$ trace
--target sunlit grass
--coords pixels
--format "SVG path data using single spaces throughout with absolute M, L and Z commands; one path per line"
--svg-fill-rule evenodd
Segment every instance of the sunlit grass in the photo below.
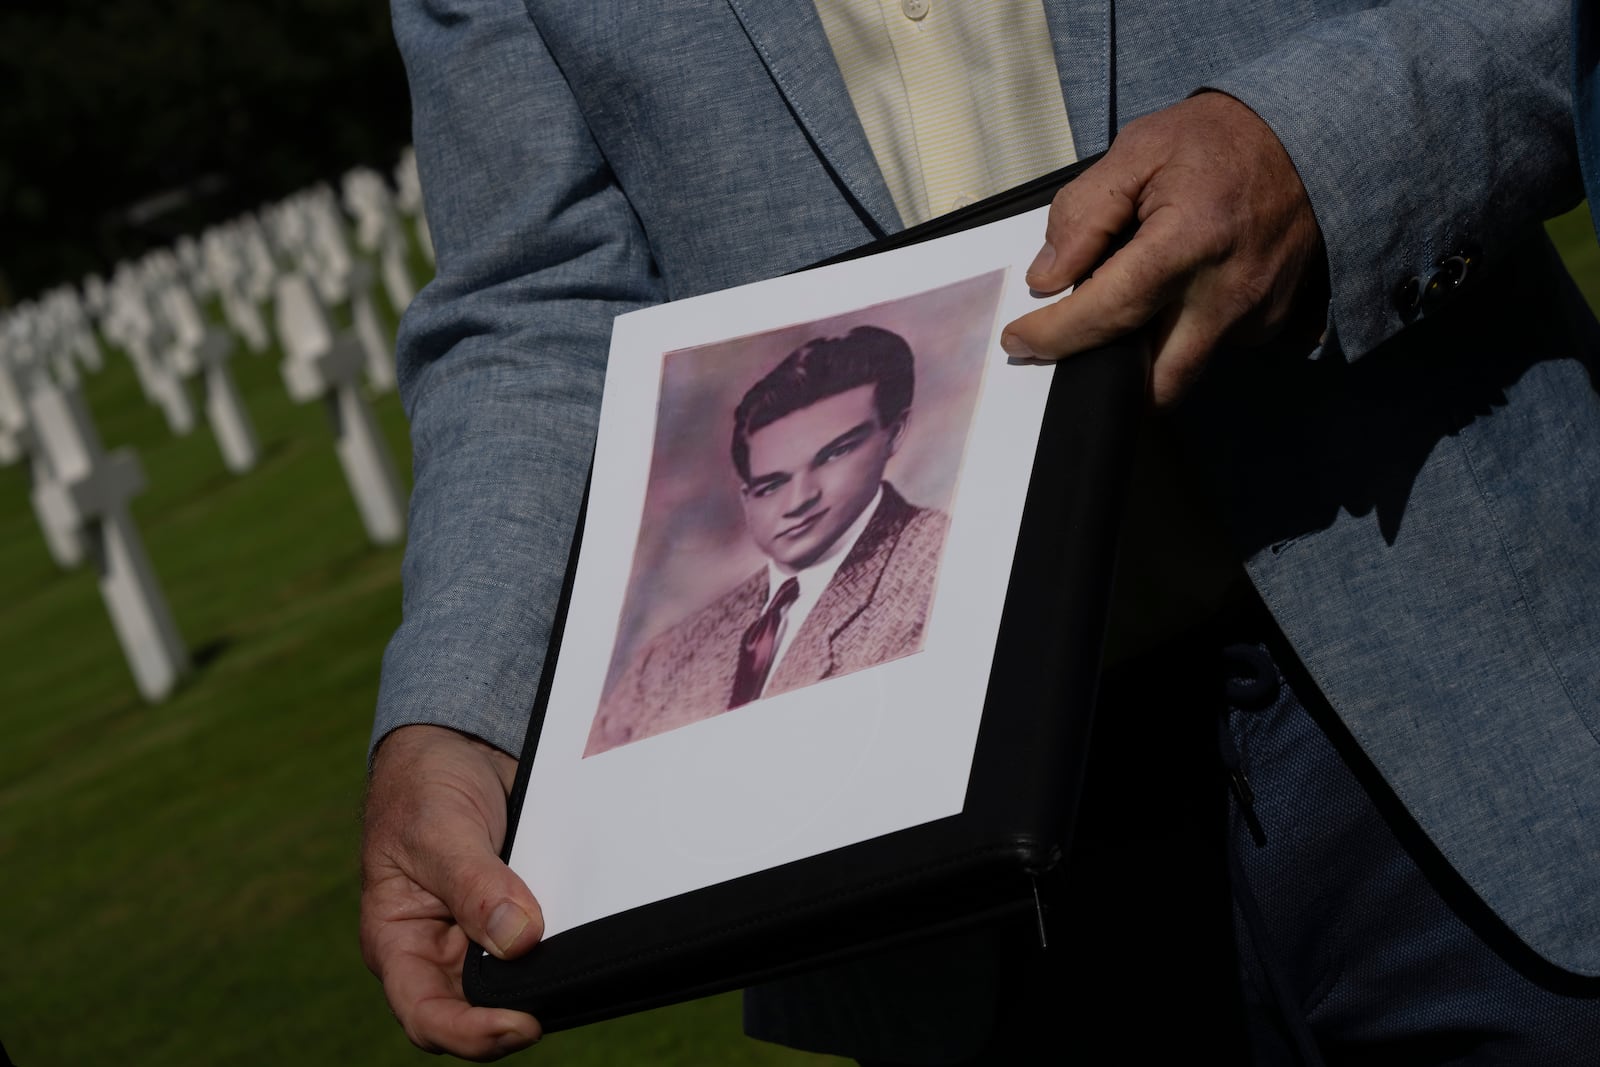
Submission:
M 135 515 L 197 670 L 167 704 L 146 707 L 137 697 L 89 570 L 61 573 L 51 563 L 27 502 L 27 476 L 20 466 L 0 470 L 0 868 L 0 925 L 8 950 L 0 969 L 0 1041 L 19 1064 L 381 1064 L 436 1062 L 408 1045 L 358 956 L 356 862 L 360 795 L 381 650 L 399 615 L 399 551 L 371 548 L 342 479 L 324 411 L 288 402 L 273 354 L 235 357 L 234 370 L 262 444 L 261 464 L 243 477 L 227 474 L 205 423 L 180 440 L 142 396 L 126 359 L 114 352 L 86 389 L 106 445 L 137 448 L 150 487 L 134 504 Z M 551 1064 L 799 1064 L 823 1061 L 744 1039 L 735 995 L 547 1037 L 537 1059 Z M 382 426 L 407 477 L 410 455 L 398 400 L 392 395 L 375 398 Z

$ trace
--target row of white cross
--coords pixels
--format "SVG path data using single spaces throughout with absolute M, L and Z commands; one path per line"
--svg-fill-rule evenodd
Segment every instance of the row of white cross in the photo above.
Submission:
M 197 425 L 189 382 L 203 383 L 203 409 L 227 470 L 242 475 L 259 461 L 257 436 L 228 364 L 240 346 L 259 356 L 272 346 L 261 305 L 270 300 L 285 386 L 294 402 L 325 404 L 345 478 L 370 540 L 379 545 L 395 544 L 405 536 L 404 498 L 394 464 L 367 396 L 395 387 L 393 348 L 373 302 L 378 278 L 397 313 L 414 296 L 406 222 L 426 257 L 433 256 L 409 148 L 395 171 L 398 196 L 374 170 L 354 169 L 343 179 L 343 206 L 354 224 L 356 249 L 347 238 L 348 224 L 331 189 L 323 185 L 116 268 L 109 282 L 96 277 L 51 291 L 0 318 L 0 465 L 27 461 L 31 481 L 30 499 L 53 560 L 65 570 L 93 561 L 107 609 L 140 693 L 151 702 L 165 699 L 188 668 L 188 656 L 127 505 L 146 485 L 138 457 L 126 447 L 107 453 L 81 391 L 82 375 L 99 371 L 104 363 L 95 329 L 128 355 L 145 397 L 160 410 L 173 434 L 186 435 Z M 215 298 L 227 328 L 207 322 L 199 301 Z M 330 307 L 347 308 L 351 327 L 338 331 L 329 317 Z

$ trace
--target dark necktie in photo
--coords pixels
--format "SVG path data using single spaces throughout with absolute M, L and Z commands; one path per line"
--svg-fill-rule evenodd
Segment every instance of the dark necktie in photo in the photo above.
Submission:
M 764 687 L 774 662 L 780 628 L 787 611 L 799 596 L 798 579 L 790 576 L 779 588 L 776 595 L 760 618 L 747 629 L 741 643 L 740 656 L 728 709 L 737 708 L 758 698 Z

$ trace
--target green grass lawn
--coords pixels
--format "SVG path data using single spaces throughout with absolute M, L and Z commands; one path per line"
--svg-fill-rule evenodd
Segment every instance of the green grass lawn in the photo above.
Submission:
M 208 429 L 173 439 L 118 354 L 87 390 L 107 446 L 135 446 L 149 477 L 134 511 L 198 670 L 168 703 L 152 708 L 138 701 L 89 571 L 61 573 L 51 563 L 27 502 L 27 480 L 21 467 L 0 468 L 0 920 L 8 951 L 0 966 L 0 1041 L 20 1065 L 402 1064 L 428 1061 L 405 1041 L 359 958 L 355 932 L 358 804 L 380 652 L 399 612 L 398 551 L 370 548 L 342 480 L 321 408 L 291 406 L 279 381 L 276 354 L 238 357 L 235 370 L 265 451 L 259 468 L 239 478 L 226 473 Z M 837 1062 L 750 1042 L 739 1033 L 737 997 L 725 996 L 550 1036 L 533 1056 L 552 1065 L 768 1065 Z M 1591 301 L 1600 307 L 1600 251 L 1582 209 L 1550 226 Z M 390 394 L 376 404 L 403 471 L 409 454 L 399 402 Z
M 0 1042 L 21 1065 L 396 1064 L 434 1062 L 406 1042 L 358 955 L 355 920 L 360 793 L 381 649 L 399 617 L 399 551 L 370 548 L 344 483 L 323 409 L 290 404 L 273 354 L 237 357 L 233 367 L 264 448 L 260 466 L 242 477 L 228 475 L 206 425 L 179 440 L 141 395 L 127 360 L 114 352 L 86 389 L 106 445 L 137 448 L 149 485 L 134 513 L 198 670 L 166 704 L 150 708 L 138 699 L 89 570 L 61 573 L 52 564 L 27 502 L 27 478 L 21 466 L 0 469 L 0 867 L 0 930 L 9 949 L 0 965 Z M 748 1040 L 740 1033 L 738 998 L 731 995 L 548 1037 L 538 1057 L 551 1064 L 800 1064 L 828 1062 Z M 402 471 L 409 469 L 404 417 L 392 393 L 376 403 Z
M 1591 307 L 1600 315 L 1600 245 L 1597 241 L 1589 206 L 1586 202 L 1575 210 L 1548 223 L 1547 228 Z

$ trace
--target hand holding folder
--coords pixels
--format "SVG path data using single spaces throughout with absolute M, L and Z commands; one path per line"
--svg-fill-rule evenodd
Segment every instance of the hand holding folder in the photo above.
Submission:
M 925 934 L 1039 907 L 1038 879 L 1050 877 L 1067 842 L 1090 716 L 1131 437 L 1145 388 L 1146 360 L 1136 344 L 1128 343 L 1066 361 L 1047 380 L 1031 467 L 1012 551 L 1005 537 L 984 547 L 990 565 L 999 564 L 1004 607 L 997 626 L 976 643 L 993 651 L 978 689 L 981 720 L 960 769 L 959 794 L 951 813 L 767 865 L 752 863 L 723 879 L 704 873 L 717 864 L 700 854 L 722 842 L 698 839 L 682 857 L 685 891 L 617 897 L 623 905 L 595 903 L 592 893 L 611 894 L 626 877 L 563 885 L 562 820 L 551 812 L 588 806 L 561 791 L 624 752 L 649 774 L 647 756 L 666 753 L 686 767 L 706 767 L 684 755 L 713 735 L 752 730 L 757 711 L 777 720 L 791 711 L 761 704 L 594 756 L 589 767 L 566 738 L 579 683 L 558 683 L 561 661 L 595 657 L 599 628 L 584 622 L 576 647 L 568 621 L 590 609 L 579 577 L 582 554 L 599 551 L 580 531 L 512 799 L 507 857 L 529 848 L 522 861 L 532 881 L 548 877 L 557 923 L 552 936 L 515 961 L 471 949 L 462 977 L 476 1004 L 533 1012 L 546 1029 L 558 1029 L 735 987 Z M 829 263 L 880 253 L 1008 217 L 1046 202 L 1071 173 L 1059 173 Z M 666 885 L 675 875 L 670 848 L 638 869 Z M 653 798 L 670 806 L 686 774 L 661 778 Z M 602 474 L 609 448 L 639 450 L 608 439 L 604 414 L 595 477 Z M 585 512 L 592 517 L 596 492 L 618 490 L 592 482 Z M 957 621 L 935 618 L 949 636 Z M 626 871 L 627 852 L 608 861 Z M 611 537 L 616 508 L 601 533 Z M 1001 365 L 989 374 L 1027 371 Z M 774 824 L 774 840 L 791 832 Z M 1002 470 L 1018 469 L 1014 454 Z
M 492 946 L 497 955 L 512 958 L 530 951 L 542 933 L 542 919 L 534 896 L 498 855 L 505 834 L 504 805 L 516 772 L 516 760 L 478 740 L 441 727 L 417 724 L 394 731 L 377 752 L 365 805 L 366 839 L 362 859 L 363 904 L 361 937 L 366 963 L 382 980 L 391 1003 L 415 1007 L 404 1020 L 408 1034 L 420 1046 L 478 1059 L 527 1047 L 542 1035 L 537 1021 L 525 1013 L 506 1009 L 467 1008 L 461 998 L 461 968 L 471 941 Z

